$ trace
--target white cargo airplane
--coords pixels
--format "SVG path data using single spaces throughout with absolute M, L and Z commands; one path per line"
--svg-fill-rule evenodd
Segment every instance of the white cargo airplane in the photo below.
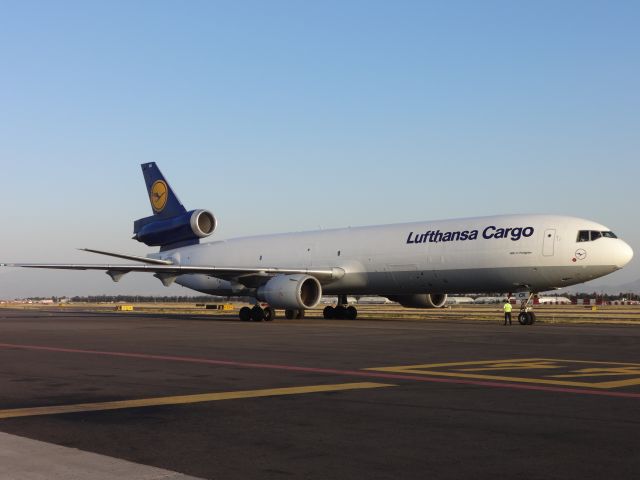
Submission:
M 200 244 L 200 239 L 213 234 L 217 223 L 213 214 L 206 210 L 187 211 L 177 198 L 155 163 L 145 163 L 142 168 L 153 212 L 152 216 L 135 221 L 133 238 L 150 246 L 160 246 L 160 251 L 144 257 L 89 249 L 84 250 L 136 262 L 131 264 L 2 264 L 6 266 L 83 270 L 104 270 L 116 282 L 128 272 L 151 272 L 166 286 L 176 283 L 206 294 L 229 296 L 249 296 L 256 299 L 256 306 L 239 310 L 241 320 L 273 320 L 276 309 L 284 309 L 286 318 L 303 318 L 305 310 L 317 306 L 323 294 L 338 296 L 338 305 L 324 308 L 324 318 L 357 318 L 357 308 L 347 305 L 347 295 L 381 295 L 410 308 L 435 308 L 444 306 L 448 293 L 513 292 L 523 299 L 519 321 L 529 325 L 536 319 L 529 307 L 532 293 L 569 286 L 609 274 L 625 266 L 634 255 L 630 246 L 601 224 L 579 218 L 554 215 L 506 215 L 267 235 L 223 240 Z M 265 309 L 257 302 L 267 302 Z

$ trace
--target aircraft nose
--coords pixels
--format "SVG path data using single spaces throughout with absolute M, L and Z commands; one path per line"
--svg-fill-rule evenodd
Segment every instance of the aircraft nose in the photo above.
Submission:
M 624 241 L 620 240 L 620 245 L 617 246 L 615 250 L 615 263 L 618 268 L 622 268 L 623 267 L 630 262 L 633 257 L 633 251 L 631 247 Z

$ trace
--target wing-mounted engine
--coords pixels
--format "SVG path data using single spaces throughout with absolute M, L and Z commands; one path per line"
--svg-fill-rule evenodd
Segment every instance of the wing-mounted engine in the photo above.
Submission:
M 164 250 L 199 243 L 199 239 L 207 237 L 213 233 L 217 225 L 216 217 L 209 211 L 200 209 L 186 212 L 167 218 L 160 218 L 156 215 L 134 221 L 134 234 L 133 238 L 149 246 L 161 246 Z
M 403 307 L 412 308 L 439 308 L 444 306 L 447 298 L 447 294 L 414 294 L 412 295 L 403 295 L 387 296 L 391 300 L 400 303 Z
M 257 290 L 257 298 L 262 301 L 269 303 L 271 307 L 281 309 L 307 309 L 315 307 L 320 301 L 322 294 L 322 289 L 319 281 L 313 276 L 302 274 L 283 275 L 275 276 Z

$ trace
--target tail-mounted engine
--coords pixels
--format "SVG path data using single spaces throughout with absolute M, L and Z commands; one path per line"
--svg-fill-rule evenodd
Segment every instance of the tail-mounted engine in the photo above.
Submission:
M 182 246 L 199 243 L 199 239 L 207 237 L 213 233 L 217 225 L 216 217 L 207 210 L 200 209 L 186 212 L 169 218 L 159 218 L 155 215 L 134 221 L 134 234 L 133 238 L 149 246 L 161 246 L 165 250 Z

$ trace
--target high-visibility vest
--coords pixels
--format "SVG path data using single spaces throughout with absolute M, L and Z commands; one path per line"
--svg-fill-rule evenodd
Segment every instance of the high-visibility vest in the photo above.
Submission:
M 505 313 L 510 313 L 512 310 L 512 306 L 509 302 L 505 303 L 503 308 Z

